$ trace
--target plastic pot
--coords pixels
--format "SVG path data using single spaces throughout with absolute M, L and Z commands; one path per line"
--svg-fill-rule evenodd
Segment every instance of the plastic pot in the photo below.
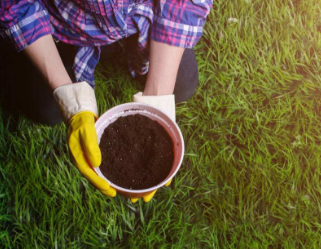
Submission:
M 101 172 L 99 167 L 94 168 L 95 172 L 102 178 L 108 182 L 111 186 L 117 190 L 117 193 L 125 197 L 132 198 L 140 198 L 163 186 L 171 179 L 175 176 L 179 169 L 182 163 L 184 154 L 184 142 L 183 137 L 179 128 L 176 123 L 171 120 L 166 114 L 157 108 L 143 103 L 137 102 L 128 103 L 116 106 L 104 113 L 97 121 L 95 125 L 98 137 L 98 142 L 100 142 L 101 137 L 105 129 L 108 125 L 112 123 L 118 118 L 124 116 L 138 114 L 143 115 L 153 120 L 156 120 L 167 132 L 171 138 L 173 143 L 173 147 L 174 157 L 173 164 L 170 172 L 168 176 L 160 183 L 150 188 L 137 190 L 127 189 L 119 186 L 115 184 L 106 178 Z

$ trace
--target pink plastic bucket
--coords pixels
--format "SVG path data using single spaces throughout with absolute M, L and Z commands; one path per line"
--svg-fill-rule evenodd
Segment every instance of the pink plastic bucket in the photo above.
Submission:
M 184 154 L 184 141 L 180 130 L 176 123 L 171 120 L 167 115 L 155 107 L 143 103 L 137 102 L 133 102 L 116 106 L 103 114 L 97 121 L 95 125 L 98 137 L 98 141 L 99 143 L 105 128 L 112 123 L 119 117 L 130 115 L 138 114 L 146 116 L 153 120 L 156 120 L 159 124 L 163 126 L 171 138 L 173 142 L 174 158 L 172 168 L 168 176 L 162 182 L 155 186 L 147 189 L 135 190 L 128 189 L 118 186 L 107 179 L 101 172 L 99 167 L 94 168 L 95 172 L 102 178 L 108 182 L 113 188 L 115 188 L 120 195 L 130 198 L 138 198 L 142 197 L 163 186 L 176 175 L 182 163 L 183 158 Z

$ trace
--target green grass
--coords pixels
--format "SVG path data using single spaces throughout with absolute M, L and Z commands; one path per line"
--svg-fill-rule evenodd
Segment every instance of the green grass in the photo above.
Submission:
M 52 128 L 35 124 L 21 117 L 17 123 L 0 112 L 0 248 L 195 248 L 321 248 L 321 122 L 321 7 L 319 0 L 290 1 L 278 0 L 246 0 L 226 1 L 215 1 L 201 41 L 196 48 L 200 74 L 200 85 L 195 96 L 188 102 L 178 105 L 177 120 L 186 141 L 186 153 L 182 167 L 170 188 L 161 188 L 151 202 L 146 204 L 141 201 L 135 204 L 119 196 L 113 199 L 106 198 L 83 178 L 70 162 L 66 141 L 66 131 L 63 125 Z M 139 86 L 130 77 L 125 69 L 118 69 L 113 65 L 100 65 L 97 71 L 97 87 L 96 92 L 100 113 L 117 104 L 130 101 Z M 238 23 L 228 22 L 230 17 L 238 18 Z

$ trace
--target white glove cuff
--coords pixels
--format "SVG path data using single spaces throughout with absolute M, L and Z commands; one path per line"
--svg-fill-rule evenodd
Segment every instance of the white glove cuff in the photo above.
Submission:
M 61 86 L 55 89 L 53 93 L 55 99 L 58 105 L 64 121 L 66 124 L 69 122 L 70 118 L 77 114 L 77 113 L 85 111 L 89 111 L 93 113 L 98 117 L 97 105 L 94 91 L 87 82 L 81 82 L 79 83 L 70 84 Z
M 133 96 L 133 102 L 140 102 L 154 106 L 158 108 L 165 113 L 175 122 L 176 118 L 175 107 L 175 97 L 173 94 L 169 95 L 145 96 L 142 95 L 142 91 Z

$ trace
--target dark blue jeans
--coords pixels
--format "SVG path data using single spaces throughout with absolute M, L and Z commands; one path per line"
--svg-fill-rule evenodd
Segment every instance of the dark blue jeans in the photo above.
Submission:
M 1 102 L 4 103 L 5 108 L 22 113 L 36 122 L 52 125 L 62 122 L 59 111 L 55 103 L 51 90 L 37 71 L 23 53 L 15 53 L 4 41 L 0 39 L 0 82 Z M 193 95 L 198 84 L 198 74 L 197 63 L 194 51 L 191 49 L 186 49 L 183 55 L 181 63 L 179 68 L 175 87 L 174 91 L 176 103 L 184 101 Z M 76 51 L 76 47 L 59 42 L 57 46 L 59 52 L 66 69 L 72 79 L 74 79 L 72 67 Z M 118 42 L 111 45 L 102 47 L 101 61 L 108 61 L 124 53 L 123 48 Z M 140 76 L 138 80 L 145 83 L 146 76 Z

